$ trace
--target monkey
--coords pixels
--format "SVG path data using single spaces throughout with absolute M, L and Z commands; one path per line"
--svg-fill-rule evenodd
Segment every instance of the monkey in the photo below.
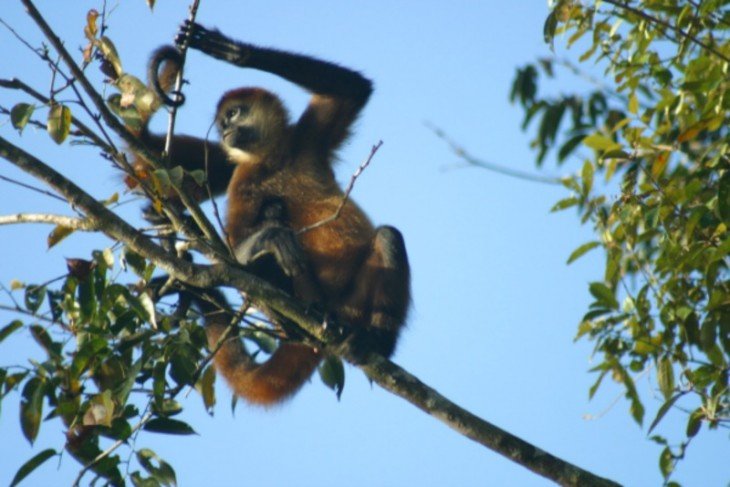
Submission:
M 256 69 L 277 75 L 312 93 L 310 102 L 298 120 L 292 124 L 283 102 L 273 93 L 258 87 L 236 88 L 224 94 L 217 105 L 215 123 L 220 136 L 219 151 L 208 155 L 208 172 L 217 190 L 227 178 L 227 204 L 226 235 L 238 261 L 261 277 L 267 278 L 305 303 L 319 306 L 336 322 L 348 323 L 352 328 L 346 342 L 352 356 L 363 362 L 371 351 L 389 358 L 393 353 L 410 306 L 410 269 L 403 237 L 395 227 L 374 225 L 358 205 L 348 198 L 337 218 L 323 222 L 334 215 L 345 195 L 335 180 L 333 168 L 336 152 L 349 135 L 350 129 L 372 94 L 372 82 L 358 72 L 313 57 L 238 42 L 196 23 L 185 23 L 178 34 L 177 42 L 235 66 Z M 259 365 L 249 356 L 240 340 L 226 340 L 214 358 L 216 367 L 236 393 L 252 403 L 267 406 L 287 400 L 306 382 L 321 360 L 323 352 L 295 342 L 283 342 L 269 359 Z M 217 344 L 233 316 L 221 295 L 213 295 L 212 301 L 197 300 L 198 307 L 206 316 L 206 329 L 210 348 Z M 173 161 L 189 170 L 202 168 L 200 139 L 188 137 L 174 140 L 190 148 L 171 155 Z M 147 133 L 143 135 L 155 143 L 160 140 Z

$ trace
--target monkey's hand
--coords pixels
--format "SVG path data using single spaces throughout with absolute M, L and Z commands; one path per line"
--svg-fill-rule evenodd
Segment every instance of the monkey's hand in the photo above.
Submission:
M 305 270 L 305 257 L 297 240 L 294 231 L 288 228 L 280 226 L 269 226 L 258 231 L 241 244 L 235 250 L 235 256 L 241 264 L 248 265 L 265 256 L 269 255 L 273 257 L 277 264 L 286 275 L 290 277 L 301 275 Z
M 217 30 L 210 30 L 197 23 L 186 20 L 181 26 L 175 39 L 176 44 L 180 49 L 185 45 L 211 56 L 242 67 L 246 66 L 252 51 L 253 46 L 235 41 L 223 35 Z

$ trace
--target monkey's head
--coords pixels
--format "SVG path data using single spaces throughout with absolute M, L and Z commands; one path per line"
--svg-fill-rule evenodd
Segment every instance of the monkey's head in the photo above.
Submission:
M 225 93 L 218 105 L 215 119 L 220 135 L 221 146 L 227 153 L 231 161 L 235 163 L 248 163 L 260 161 L 273 151 L 281 148 L 286 141 L 289 124 L 288 114 L 280 99 L 270 92 L 259 88 L 242 88 Z

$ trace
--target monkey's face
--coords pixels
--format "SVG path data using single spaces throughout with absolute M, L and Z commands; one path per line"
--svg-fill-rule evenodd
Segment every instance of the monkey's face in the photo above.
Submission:
M 219 105 L 216 121 L 220 134 L 221 144 L 233 162 L 239 163 L 261 161 L 267 154 L 276 148 L 281 146 L 285 139 L 286 129 L 288 124 L 286 112 L 277 97 L 267 92 L 262 96 L 263 90 L 253 90 L 237 96 L 224 97 Z
M 261 133 L 258 127 L 256 127 L 250 115 L 251 109 L 251 105 L 245 102 L 228 105 L 219 118 L 218 123 L 222 142 L 224 145 L 242 150 L 246 150 L 254 147 L 261 137 Z

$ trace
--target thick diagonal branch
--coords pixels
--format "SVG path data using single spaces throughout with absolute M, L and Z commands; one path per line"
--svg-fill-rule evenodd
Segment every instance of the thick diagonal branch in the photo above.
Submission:
M 299 325 L 307 342 L 320 348 L 340 342 L 341 338 L 332 327 L 321 327 L 322 317 L 314 314 L 304 306 L 280 290 L 232 265 L 220 264 L 209 266 L 189 263 L 165 251 L 63 176 L 38 159 L 0 137 L 0 156 L 23 170 L 48 184 L 65 197 L 76 208 L 84 213 L 91 224 L 110 237 L 123 243 L 147 258 L 179 280 L 195 287 L 208 288 L 219 286 L 229 286 L 244 292 L 253 303 L 265 303 L 268 308 Z M 563 485 L 617 486 L 614 482 L 604 479 L 550 454 L 476 416 L 452 402 L 397 365 L 381 356 L 372 354 L 365 363 L 359 365 L 371 379 L 382 387 L 402 397 L 458 432 L 536 473 Z M 345 349 L 344 358 L 354 363 Z

